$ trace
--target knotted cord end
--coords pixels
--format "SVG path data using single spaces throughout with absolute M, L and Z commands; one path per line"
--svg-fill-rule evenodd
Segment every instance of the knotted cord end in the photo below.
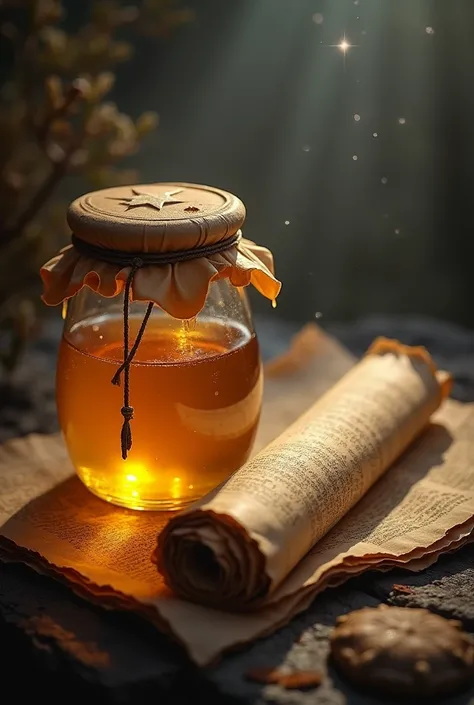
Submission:
M 127 459 L 128 452 L 132 446 L 132 435 L 131 431 L 130 422 L 133 418 L 134 412 L 134 408 L 129 406 L 125 406 L 121 408 L 121 413 L 124 419 L 121 432 L 121 444 L 122 456 L 123 460 Z
M 148 303 L 147 310 L 137 335 L 135 342 L 129 352 L 129 312 L 130 294 L 132 282 L 137 269 L 143 266 L 143 262 L 140 258 L 136 257 L 133 261 L 126 283 L 124 293 L 123 317 L 124 323 L 124 357 L 123 362 L 114 375 L 111 381 L 115 386 L 120 386 L 122 371 L 124 374 L 124 383 L 123 400 L 124 404 L 121 410 L 124 420 L 121 433 L 121 448 L 123 461 L 127 459 L 128 453 L 132 446 L 132 438 L 130 422 L 133 418 L 134 410 L 130 405 L 129 401 L 130 397 L 130 366 L 140 343 L 153 308 L 153 302 Z

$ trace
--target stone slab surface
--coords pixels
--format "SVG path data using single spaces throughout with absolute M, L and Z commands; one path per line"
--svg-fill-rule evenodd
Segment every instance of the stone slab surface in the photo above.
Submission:
M 179 648 L 133 616 L 100 610 L 73 595 L 65 588 L 21 565 L 0 565 L 0 605 L 1 703 L 22 702 L 26 696 L 51 702 L 84 703 L 138 703 L 151 701 L 165 705 L 206 704 L 264 705 L 272 703 L 284 705 L 375 705 L 384 701 L 353 690 L 328 663 L 328 636 L 337 616 L 355 609 L 384 602 L 411 607 L 425 607 L 446 616 L 461 619 L 468 630 L 474 632 L 474 545 L 440 559 L 436 565 L 416 575 L 403 570 L 382 574 L 372 572 L 318 597 L 310 609 L 275 634 L 229 656 L 212 669 L 200 670 L 191 665 Z M 377 334 L 397 337 L 408 344 L 425 344 L 440 364 L 456 374 L 455 397 L 467 401 L 474 401 L 474 333 L 443 323 L 426 319 L 373 318 L 350 325 L 328 327 L 356 354 L 361 354 Z M 29 353 L 12 381 L 0 380 L 0 440 L 32 432 L 55 431 L 54 390 L 55 349 L 58 332 L 57 325 L 50 328 Z M 317 670 L 323 674 L 322 686 L 305 692 L 286 691 L 277 685 L 262 686 L 248 681 L 248 669 L 267 666 Z M 299 325 L 263 320 L 257 321 L 264 357 L 268 358 L 282 351 Z M 442 702 L 448 705 L 474 705 L 474 690 Z

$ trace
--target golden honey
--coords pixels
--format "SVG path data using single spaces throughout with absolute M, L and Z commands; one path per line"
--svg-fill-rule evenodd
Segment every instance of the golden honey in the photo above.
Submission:
M 122 460 L 120 443 L 122 388 L 112 385 L 111 380 L 123 358 L 123 317 L 118 313 L 87 317 L 71 326 L 62 339 L 59 356 L 57 378 L 57 400 L 60 422 L 72 462 L 85 485 L 97 495 L 110 502 L 135 509 L 178 509 L 201 496 L 223 481 L 247 460 L 255 436 L 261 408 L 262 376 L 257 339 L 245 326 L 237 322 L 200 317 L 191 325 L 170 317 L 152 316 L 130 369 L 131 396 L 134 409 L 133 428 L 133 446 L 126 461 Z M 130 320 L 130 340 L 134 340 L 143 317 L 131 315 Z

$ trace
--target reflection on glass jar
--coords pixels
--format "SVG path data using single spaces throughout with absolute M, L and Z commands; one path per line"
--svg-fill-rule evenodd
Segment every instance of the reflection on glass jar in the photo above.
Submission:
M 123 296 L 104 299 L 86 287 L 72 299 L 68 308 L 60 350 L 57 379 L 57 400 L 60 421 L 70 455 L 80 477 L 90 490 L 104 499 L 124 506 L 142 509 L 177 509 L 198 498 L 223 481 L 247 460 L 255 437 L 261 408 L 262 376 L 258 346 L 245 293 L 224 279 L 211 284 L 205 306 L 195 319 L 184 321 L 174 318 L 155 306 L 130 369 L 130 381 L 134 409 L 133 430 L 133 450 L 126 462 L 122 461 L 119 439 L 123 419 L 120 413 L 122 390 L 110 382 L 123 358 Z M 134 340 L 144 316 L 146 304 L 132 303 L 130 307 L 130 340 Z

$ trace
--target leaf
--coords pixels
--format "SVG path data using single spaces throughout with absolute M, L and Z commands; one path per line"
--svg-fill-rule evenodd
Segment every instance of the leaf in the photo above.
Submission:
M 64 99 L 64 95 L 63 86 L 61 79 L 58 75 L 51 75 L 46 77 L 45 82 L 45 89 L 47 97 L 50 103 L 52 108 L 56 109 L 60 105 L 61 105 Z
M 137 118 L 135 125 L 137 132 L 138 136 L 142 137 L 156 129 L 159 121 L 158 115 L 154 112 L 150 111 L 146 111 L 141 115 Z
M 52 24 L 57 22 L 61 19 L 63 12 L 61 2 L 60 0 L 37 0 L 34 4 L 34 22 L 36 26 L 42 26 L 46 24 Z
M 289 673 L 283 671 L 278 668 L 265 667 L 252 669 L 245 674 L 247 680 L 262 684 L 276 684 L 287 690 L 303 690 L 315 688 L 321 685 L 323 678 L 321 673 L 317 671 L 306 670 L 296 671 Z
M 94 96 L 98 101 L 105 95 L 113 88 L 115 81 L 115 76 L 112 72 L 108 71 L 107 72 L 103 72 L 98 75 L 93 85 Z
M 394 584 L 392 588 L 394 590 L 393 591 L 404 594 L 413 594 L 414 590 L 412 587 L 406 585 L 400 584 Z

